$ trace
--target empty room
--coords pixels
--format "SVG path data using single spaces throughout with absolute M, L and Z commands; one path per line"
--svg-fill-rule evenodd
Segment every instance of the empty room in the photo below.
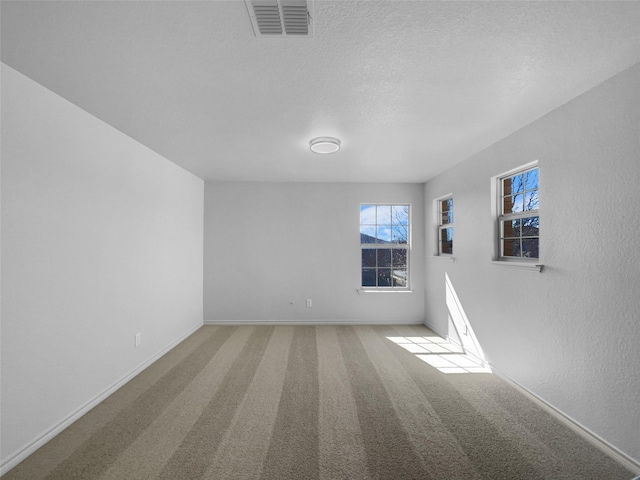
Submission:
M 217 0 L 191 1 L 1 1 L 0 474 L 3 480 L 243 479 L 626 480 L 640 478 L 640 1 Z

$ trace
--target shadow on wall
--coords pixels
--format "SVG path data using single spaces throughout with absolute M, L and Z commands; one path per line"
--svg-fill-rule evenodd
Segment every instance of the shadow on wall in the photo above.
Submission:
M 433 367 L 444 373 L 491 373 L 491 369 L 485 360 L 483 352 L 466 315 L 448 275 L 445 272 L 446 302 L 448 313 L 448 325 L 447 340 L 437 336 L 417 337 L 386 337 L 391 341 L 402 347 Z

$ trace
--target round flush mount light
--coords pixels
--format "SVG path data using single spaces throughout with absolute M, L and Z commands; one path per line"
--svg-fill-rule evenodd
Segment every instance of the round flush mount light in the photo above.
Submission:
M 331 137 L 319 137 L 311 140 L 309 143 L 310 148 L 312 152 L 320 154 L 328 154 L 337 152 L 340 149 L 341 143 L 339 139 Z

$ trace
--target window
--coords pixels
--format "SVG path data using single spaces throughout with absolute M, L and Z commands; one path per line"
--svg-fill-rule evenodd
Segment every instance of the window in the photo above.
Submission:
M 502 259 L 539 259 L 539 195 L 538 166 L 517 171 L 499 178 L 499 222 L 500 255 Z
M 453 254 L 453 199 L 451 195 L 447 197 L 436 200 L 438 213 L 437 212 L 438 232 L 438 255 L 449 255 Z
M 409 218 L 409 205 L 376 205 L 368 204 L 360 206 L 361 274 L 363 288 L 408 289 L 410 227 Z

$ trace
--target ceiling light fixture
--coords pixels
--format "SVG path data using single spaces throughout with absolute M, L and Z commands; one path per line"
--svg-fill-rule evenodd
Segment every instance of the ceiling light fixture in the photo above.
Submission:
M 341 143 L 339 139 L 331 137 L 319 137 L 312 139 L 309 143 L 310 148 L 312 152 L 320 154 L 328 154 L 337 152 L 340 149 Z

